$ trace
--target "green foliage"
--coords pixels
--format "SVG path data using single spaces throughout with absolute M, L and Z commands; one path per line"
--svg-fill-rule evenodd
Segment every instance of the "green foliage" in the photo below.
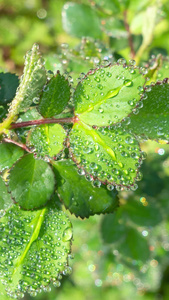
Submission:
M 115 190 L 109 191 L 102 185 L 98 181 L 94 181 L 92 186 L 90 182 L 90 177 L 88 177 L 89 183 L 85 178 L 82 170 L 77 170 L 76 165 L 70 160 L 61 160 L 63 161 L 54 162 L 53 165 L 56 177 L 57 183 L 57 189 L 59 197 L 63 202 L 66 208 L 72 213 L 82 218 L 87 218 L 92 215 L 99 214 L 103 214 L 108 213 L 114 210 L 119 204 L 117 196 L 117 192 Z M 97 185 L 99 185 L 99 200 L 98 197 L 97 188 L 96 190 Z
M 20 159 L 14 166 L 10 173 L 9 184 L 9 190 L 13 199 L 24 209 L 31 209 L 38 208 L 42 206 L 49 200 L 51 196 L 54 191 L 54 184 L 55 186 L 54 176 L 50 166 L 44 161 L 34 159 L 33 154 L 27 154 Z
M 133 293 L 140 290 L 143 295 L 147 289 L 153 294 L 160 286 L 160 279 L 165 265 L 169 264 L 166 253 L 169 249 L 167 240 L 168 224 L 168 148 L 162 144 L 169 143 L 168 100 L 169 96 L 168 83 L 168 57 L 164 57 L 168 50 L 166 34 L 168 9 L 165 0 L 155 5 L 152 1 L 84 1 L 78 2 L 65 2 L 62 11 L 62 20 L 65 31 L 78 39 L 83 37 L 80 43 L 72 49 L 64 42 L 59 51 L 47 54 L 45 63 L 35 43 L 26 56 L 24 71 L 19 83 L 18 77 L 13 74 L 0 72 L 0 196 L 0 255 L 0 285 L 2 297 L 22 298 L 26 292 L 35 297 L 41 290 L 51 291 L 50 283 L 59 288 L 62 275 L 70 274 L 69 260 L 72 235 L 72 226 L 64 210 L 71 214 L 75 229 L 82 243 L 78 256 L 79 261 L 87 251 L 88 271 L 93 273 L 96 287 L 100 287 L 105 280 L 105 286 L 123 287 L 128 281 Z M 39 9 L 39 2 L 34 1 L 39 19 L 47 18 L 47 22 L 33 21 L 29 34 L 29 39 L 47 43 L 55 48 L 52 35 L 59 34 L 52 20 L 54 8 L 61 9 L 61 2 L 56 4 L 50 0 L 48 4 L 50 8 L 48 17 L 46 9 Z M 161 157 L 157 164 L 152 153 L 144 164 L 146 146 L 140 144 L 146 139 L 157 140 L 162 146 L 154 146 L 155 150 Z M 18 18 L 18 34 L 15 25 L 5 45 L 8 47 L 17 41 L 17 36 L 20 32 L 22 21 Z M 72 282 L 82 278 L 75 261 L 75 274 Z M 97 222 L 103 213 L 100 228 L 101 240 L 98 234 Z M 80 220 L 74 217 L 87 218 L 94 217 L 84 221 L 84 231 Z M 84 289 L 88 289 L 84 280 L 89 275 L 86 270 L 83 275 Z M 131 299 L 131 291 L 127 295 L 123 289 L 125 299 Z M 96 264 L 91 264 L 89 254 L 94 257 Z M 113 295 L 104 289 L 108 299 Z M 106 298 L 97 291 L 98 299 Z M 149 53 L 158 53 L 149 60 Z M 65 284 L 71 292 L 69 279 Z M 29 29 L 30 20 L 28 16 L 26 25 Z M 119 299 L 114 288 L 115 299 Z M 160 34 L 162 43 L 157 42 Z M 1 30 L 0 38 L 6 31 Z M 6 22 L 4 16 L 0 22 Z M 11 25 L 9 19 L 6 28 Z M 136 299 L 140 299 L 141 295 L 136 295 Z M 88 234 L 91 238 L 84 240 Z M 15 4 L 17 10 L 20 4 Z
M 40 210 L 36 210 L 32 212 L 28 212 L 21 210 L 15 205 L 7 210 L 4 216 L 0 220 L 1 242 L 0 241 L 1 264 L 1 273 L 2 283 L 6 286 L 6 290 L 9 296 L 14 297 L 22 297 L 27 290 L 30 294 L 35 297 L 40 288 L 46 290 L 47 290 L 47 285 L 52 281 L 55 286 L 59 286 L 60 284 L 58 280 L 60 272 L 69 272 L 69 268 L 67 268 L 67 256 L 70 251 L 70 241 L 72 234 L 71 224 L 65 214 L 59 210 L 57 208 L 53 203 Z

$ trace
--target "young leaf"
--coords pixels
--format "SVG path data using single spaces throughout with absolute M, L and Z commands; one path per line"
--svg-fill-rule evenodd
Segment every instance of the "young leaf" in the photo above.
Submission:
M 54 175 L 50 166 L 45 162 L 41 160 L 35 160 L 33 154 L 27 154 L 16 163 L 14 167 L 10 172 L 9 185 L 9 190 L 11 194 L 14 199 L 22 208 L 27 209 L 32 209 L 37 208 L 42 206 L 49 200 L 51 196 L 54 191 L 55 182 Z
M 0 210 L 2 210 L 6 209 L 14 203 L 12 201 L 10 195 L 7 191 L 7 187 L 1 176 L 0 177 Z
M 128 67 L 126 69 L 126 65 L 121 65 L 117 64 L 95 70 L 92 74 L 90 71 L 77 86 L 74 94 L 75 108 L 75 115 L 82 121 L 90 125 L 103 126 L 107 126 L 113 123 L 116 123 L 120 121 L 130 113 L 133 109 L 136 104 L 140 100 L 139 87 L 143 85 L 146 79 L 139 73 L 139 69 Z
M 5 121 L 1 124 L 0 125 L 0 133 L 10 126 L 11 123 L 15 120 L 17 115 L 21 112 L 27 110 L 25 109 L 29 108 L 33 101 L 37 101 L 39 98 L 47 78 L 46 73 L 46 71 L 44 67 L 44 63 L 42 59 L 38 50 L 38 45 L 34 44 L 31 51 L 27 52 L 25 62 L 24 75 L 22 76 L 20 84 L 17 90 L 16 95 L 11 104 L 9 108 L 9 112 L 7 117 Z
M 57 191 L 59 196 L 63 202 L 66 208 L 72 213 L 83 218 L 87 218 L 92 215 L 97 214 L 114 212 L 113 211 L 117 208 L 118 204 L 117 192 L 114 190 L 109 192 L 105 187 L 100 185 L 100 188 L 92 186 L 91 182 L 88 182 L 84 176 L 77 173 L 77 168 L 74 163 L 70 160 L 64 160 L 62 161 L 57 161 L 53 163 L 54 171 L 56 176 L 57 184 Z
M 8 169 L 11 168 L 14 163 L 22 156 L 23 156 L 24 152 L 21 148 L 13 144 L 5 143 L 0 143 L 0 171 L 1 173 L 4 169 Z
M 66 137 L 66 132 L 60 124 L 46 124 L 41 126 L 37 127 L 32 130 L 31 129 L 29 135 L 28 133 L 27 143 L 30 147 L 30 145 L 34 147 L 36 152 L 41 156 L 50 155 L 48 156 L 52 157 L 56 155 L 62 150 L 63 150 L 64 145 L 63 144 Z
M 140 164 L 141 156 L 139 145 L 135 138 L 129 134 L 124 132 L 118 128 L 101 128 L 95 129 L 83 123 L 75 123 L 69 137 L 70 139 L 70 150 L 73 160 L 87 172 L 104 183 L 109 183 L 117 185 L 124 186 L 128 187 L 133 184 L 138 174 L 138 168 Z
M 61 76 L 59 72 L 57 72 L 57 74 L 52 78 L 43 91 L 39 106 L 39 111 L 44 118 L 52 117 L 59 114 L 63 111 L 67 104 L 70 99 L 70 87 L 68 82 L 62 74 Z
M 71 224 L 67 216 L 50 202 L 44 209 L 29 212 L 29 211 L 20 210 L 16 204 L 11 208 L 7 210 L 6 214 L 0 219 L 0 233 L 1 237 L 0 242 L 0 265 L 1 269 L 0 276 L 2 282 L 5 286 L 7 293 L 12 297 L 23 297 L 25 292 L 27 292 L 32 296 L 36 296 L 41 289 L 47 290 L 46 288 L 52 281 L 55 287 L 60 285 L 58 280 L 60 272 L 61 273 L 65 274 L 71 271 L 67 266 L 68 262 L 68 255 L 70 252 L 70 244 L 72 236 L 72 231 Z
M 169 141 L 169 116 L 168 112 L 169 102 L 169 83 L 157 83 L 156 85 L 147 87 L 145 94 L 141 100 L 140 104 L 144 105 L 139 111 L 138 115 L 132 114 L 130 117 L 131 122 L 128 126 L 131 132 L 137 135 L 150 139 L 161 140 L 165 140 Z
M 62 17 L 63 27 L 65 31 L 69 34 L 77 37 L 80 38 L 84 36 L 88 36 L 97 39 L 101 38 L 102 33 L 100 27 L 100 21 L 97 14 L 94 10 L 94 9 L 89 6 L 84 4 L 80 4 L 71 2 L 67 2 L 64 6 L 62 12 Z

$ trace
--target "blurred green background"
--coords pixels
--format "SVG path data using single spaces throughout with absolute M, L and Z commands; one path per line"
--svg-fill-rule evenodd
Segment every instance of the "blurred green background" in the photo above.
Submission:
M 72 275 L 63 278 L 61 286 L 56 289 L 51 287 L 51 293 L 42 293 L 34 298 L 26 295 L 24 299 L 58 300 L 77 299 L 83 300 L 104 299 L 128 300 L 132 297 L 137 300 L 169 299 L 169 150 L 169 146 L 148 141 L 142 144 L 142 149 L 147 152 L 147 157 L 142 167 L 143 178 L 139 183 L 139 188 L 134 192 L 121 192 L 120 197 L 121 206 L 114 215 L 95 216 L 83 221 L 70 215 L 74 230 L 74 240 L 72 246 L 72 255 L 69 262 L 72 267 Z M 126 12 L 137 60 L 144 67 L 147 60 L 160 53 L 167 56 L 169 52 L 168 34 L 169 30 L 169 8 L 168 1 L 134 0 L 113 1 L 109 0 L 97 0 L 93 1 L 87 0 L 70 2 L 61 0 L 0 0 L 0 70 L 14 72 L 20 75 L 22 72 L 25 52 L 31 48 L 33 43 L 38 43 L 45 59 L 47 69 L 54 72 L 58 69 L 73 77 L 75 83 L 80 74 L 102 63 L 120 58 L 131 59 L 131 50 L 128 43 L 128 36 L 124 20 Z M 2 295 L 2 299 L 10 299 Z

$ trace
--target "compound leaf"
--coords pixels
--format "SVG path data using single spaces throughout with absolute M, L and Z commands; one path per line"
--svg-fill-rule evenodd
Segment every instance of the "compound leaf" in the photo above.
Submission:
M 147 87 L 145 94 L 141 100 L 140 104 L 143 106 L 139 111 L 138 115 L 132 114 L 130 117 L 131 122 L 128 126 L 131 132 L 141 137 L 144 137 L 150 139 L 161 140 L 165 140 L 169 141 L 169 116 L 168 112 L 169 104 L 169 83 L 157 83 L 156 85 Z
M 7 187 L 1 176 L 0 177 L 0 210 L 2 210 L 6 209 L 14 203 L 12 201 L 10 195 L 7 191 Z
M 8 169 L 11 168 L 14 163 L 22 156 L 23 156 L 24 152 L 21 148 L 13 144 L 5 143 L 0 143 L 0 171 L 1 173 L 4 169 Z
M 50 202 L 51 203 L 41 210 L 31 211 L 23 211 L 16 205 L 8 209 L 5 215 L 0 220 L 0 233 L 1 237 L 0 242 L 0 266 L 1 270 L 0 275 L 1 281 L 4 285 L 8 295 L 14 298 L 19 297 L 23 297 L 25 292 L 27 292 L 32 296 L 36 296 L 40 289 L 47 291 L 47 287 L 51 281 L 55 286 L 59 286 L 60 282 L 58 281 L 60 272 L 64 274 L 71 272 L 68 266 L 68 255 L 70 252 L 70 244 L 72 236 L 72 230 L 70 221 L 66 215 Z
M 64 146 L 63 144 L 66 137 L 66 132 L 61 125 L 57 124 L 46 124 L 35 128 L 31 130 L 28 136 L 27 141 L 28 145 L 30 145 L 34 147 L 36 152 L 41 156 L 50 155 L 48 156 L 52 157 L 56 155 L 62 150 Z
M 97 39 L 101 38 L 102 33 L 100 27 L 100 21 L 97 14 L 94 10 L 94 9 L 89 6 L 84 4 L 80 4 L 71 2 L 67 2 L 64 6 L 62 12 L 62 17 L 63 27 L 66 32 L 71 35 L 75 36 L 79 38 L 86 36 L 92 37 Z
M 88 182 L 82 171 L 82 175 L 78 174 L 76 165 L 70 160 L 65 160 L 61 161 L 53 162 L 54 171 L 56 176 L 57 184 L 57 191 L 59 196 L 63 202 L 66 208 L 68 208 L 70 212 L 82 218 L 87 218 L 92 215 L 97 214 L 114 212 L 113 211 L 117 208 L 118 204 L 117 192 L 114 190 L 109 192 L 103 185 L 99 188 L 92 186 L 91 182 Z
M 121 65 L 117 64 L 106 67 L 98 69 L 93 72 L 89 72 L 77 86 L 74 94 L 75 110 L 75 115 L 82 121 L 90 125 L 103 126 L 107 126 L 113 123 L 117 123 L 127 116 L 133 109 L 136 104 L 140 99 L 139 88 L 141 86 L 144 84 L 145 80 L 141 74 L 139 73 L 139 69 L 132 67 L 126 67 L 126 65 Z
M 139 145 L 135 138 L 128 134 L 124 132 L 119 128 L 101 128 L 95 129 L 83 123 L 75 123 L 69 137 L 70 141 L 70 152 L 74 161 L 88 173 L 95 178 L 99 179 L 101 182 L 106 183 L 114 184 L 117 186 L 124 186 L 128 187 L 134 183 L 137 178 L 138 172 L 138 168 L 140 164 L 141 156 Z
M 58 72 L 50 81 L 46 86 L 43 91 L 39 106 L 39 111 L 45 118 L 52 117 L 59 114 L 63 111 L 67 104 L 70 99 L 70 87 L 68 82 L 63 75 L 62 75 Z
M 35 160 L 33 154 L 27 154 L 18 161 L 13 168 L 10 173 L 9 184 L 9 190 L 11 194 L 14 199 L 22 208 L 27 209 L 32 209 L 37 208 L 42 206 L 49 200 L 51 196 L 54 191 L 55 181 L 53 172 L 51 168 L 48 163 L 41 160 Z

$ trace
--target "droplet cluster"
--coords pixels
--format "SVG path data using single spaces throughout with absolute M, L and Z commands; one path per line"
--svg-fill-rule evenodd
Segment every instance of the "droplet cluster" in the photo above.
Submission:
M 121 189 L 121 187 L 128 187 L 132 186 L 132 189 L 135 189 L 134 181 L 139 180 L 140 176 L 138 172 L 142 159 L 142 154 L 139 147 L 138 143 L 133 136 L 127 133 L 123 132 L 120 128 L 118 129 L 113 127 L 93 129 L 86 130 L 79 124 L 75 124 L 70 134 L 70 149 L 72 156 L 73 160 L 83 168 L 85 172 L 90 174 L 89 178 L 90 180 L 97 179 L 104 183 L 108 183 L 108 189 L 111 189 L 109 184 L 117 185 L 116 186 L 117 189 Z
M 16 205 L 7 211 L 4 217 L 0 218 L 0 233 L 1 237 L 0 248 L 0 275 L 1 281 L 5 286 L 6 291 L 8 295 L 14 298 L 22 298 L 27 291 L 32 296 L 36 296 L 41 290 L 50 291 L 49 283 L 52 282 L 54 286 L 60 286 L 61 272 L 64 275 L 68 274 L 72 271 L 68 266 L 68 255 L 70 252 L 70 243 L 72 236 L 71 224 L 67 217 L 63 212 L 59 211 L 54 207 L 47 207 L 43 222 L 38 235 L 36 237 L 35 227 L 37 231 L 39 217 L 42 210 L 27 212 L 20 210 Z M 28 246 L 34 233 L 35 237 L 29 248 Z

